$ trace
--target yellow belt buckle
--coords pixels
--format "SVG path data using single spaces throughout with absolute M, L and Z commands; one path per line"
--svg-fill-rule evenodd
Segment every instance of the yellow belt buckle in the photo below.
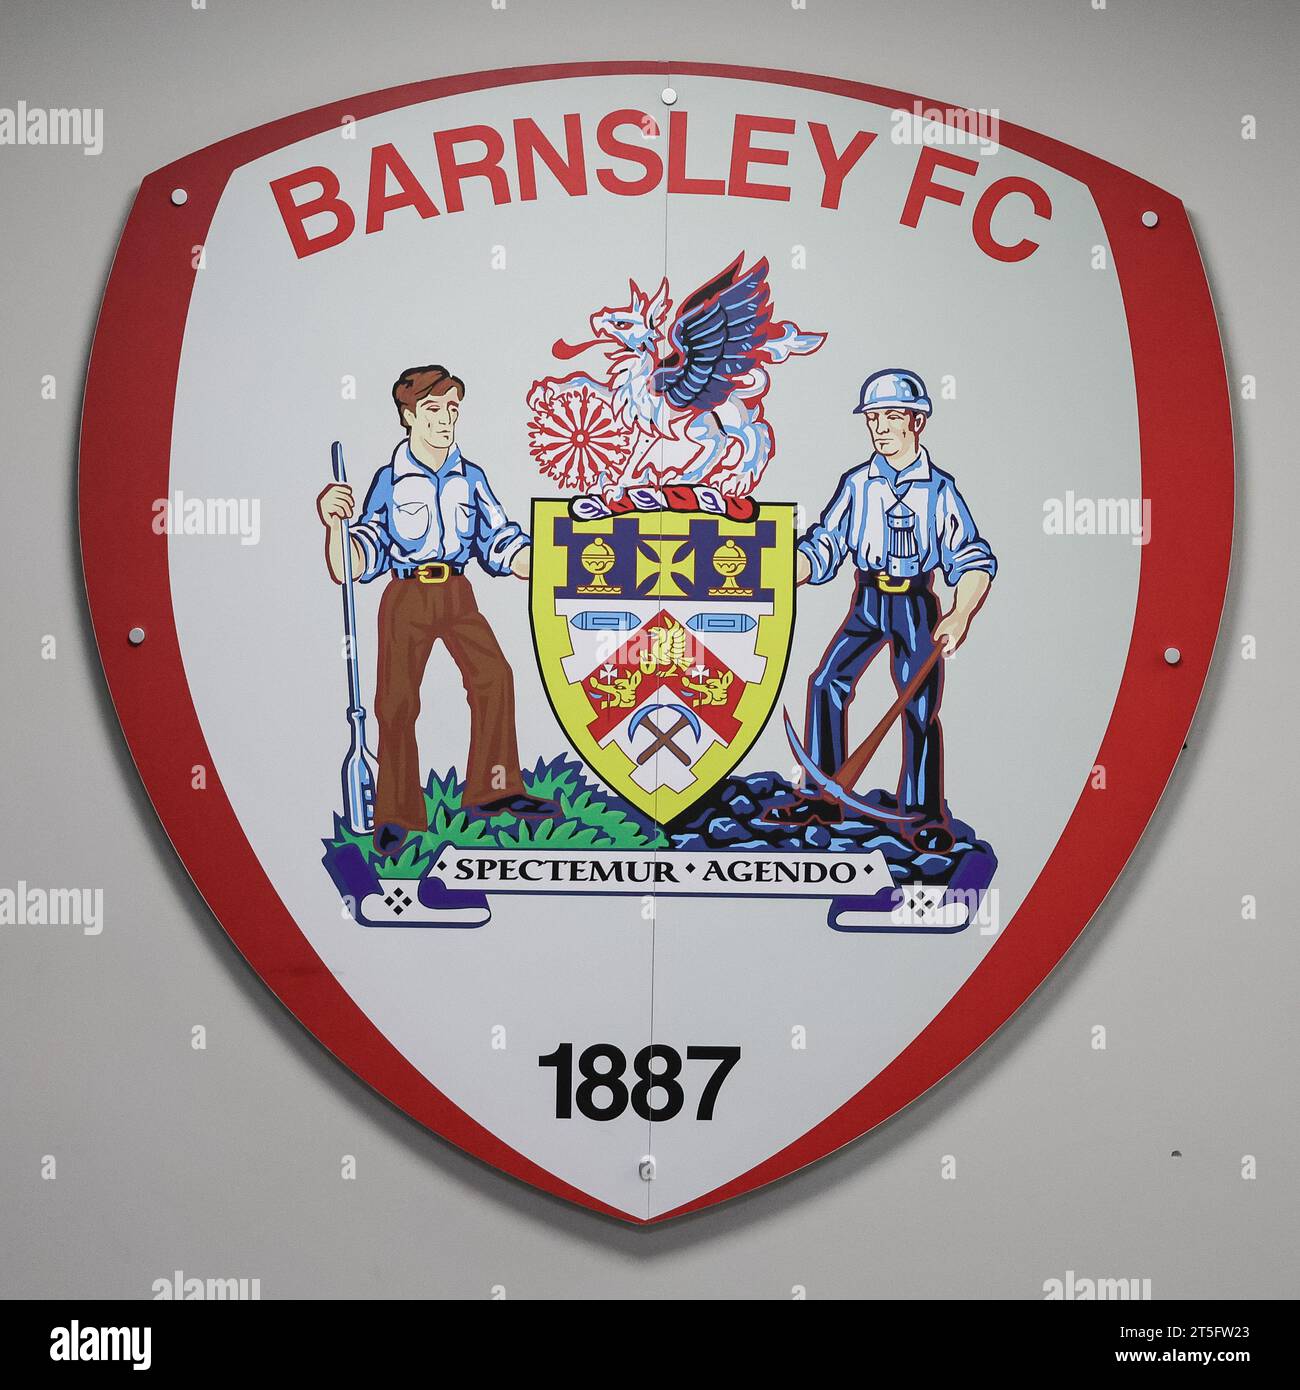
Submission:
M 897 593 L 906 592 L 910 582 L 907 577 L 900 577 L 895 581 L 882 570 L 877 578 L 877 586 L 882 592 L 891 593 Z
M 450 567 L 444 562 L 432 562 L 418 567 L 416 573 L 419 582 L 423 584 L 442 584 L 450 577 Z

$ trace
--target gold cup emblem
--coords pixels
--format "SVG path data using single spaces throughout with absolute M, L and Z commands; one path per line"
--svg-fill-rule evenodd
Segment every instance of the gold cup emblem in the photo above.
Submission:
M 614 596 L 621 594 L 621 587 L 609 584 L 605 576 L 612 569 L 616 558 L 614 550 L 604 538 L 596 536 L 580 551 L 580 561 L 590 576 L 590 583 L 577 588 L 579 594 Z
M 709 589 L 710 596 L 733 598 L 752 597 L 753 589 L 739 586 L 736 579 L 745 569 L 748 562 L 745 553 L 733 539 L 726 539 L 714 552 L 712 558 L 713 567 L 723 581 L 721 587 Z

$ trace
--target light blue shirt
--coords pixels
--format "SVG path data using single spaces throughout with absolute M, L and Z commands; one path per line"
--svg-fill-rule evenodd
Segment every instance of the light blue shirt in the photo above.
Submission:
M 846 473 L 819 523 L 812 525 L 798 547 L 811 563 L 811 583 L 818 584 L 831 580 L 847 557 L 861 570 L 884 570 L 887 556 L 887 512 L 899 498 L 914 515 L 919 565 L 922 574 L 941 569 L 947 584 L 954 585 L 967 571 L 982 570 L 992 578 L 996 572 L 996 559 L 987 542 L 980 536 L 971 515 L 951 476 L 933 466 L 924 446 L 914 462 L 896 473 L 879 454 Z
M 510 521 L 493 493 L 481 468 L 463 457 L 454 445 L 439 469 L 432 470 L 415 458 L 406 439 L 395 448 L 390 464 L 376 472 L 358 521 L 349 530 L 365 555 L 365 566 L 356 579 L 365 583 L 396 567 L 443 561 L 462 568 L 475 557 L 486 571 L 497 576 L 508 573 L 515 555 L 531 541 L 519 525 Z

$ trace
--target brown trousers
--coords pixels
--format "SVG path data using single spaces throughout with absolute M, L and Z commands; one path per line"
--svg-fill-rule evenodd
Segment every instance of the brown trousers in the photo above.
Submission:
M 471 584 L 464 576 L 454 575 L 441 584 L 425 584 L 415 578 L 390 580 L 381 599 L 378 621 L 379 654 L 375 707 L 379 734 L 375 826 L 391 823 L 410 831 L 423 831 L 428 823 L 415 730 L 423 676 L 434 645 L 441 638 L 461 672 L 472 722 L 463 801 L 467 807 L 523 792 L 515 726 L 513 674 L 490 627 L 478 609 Z

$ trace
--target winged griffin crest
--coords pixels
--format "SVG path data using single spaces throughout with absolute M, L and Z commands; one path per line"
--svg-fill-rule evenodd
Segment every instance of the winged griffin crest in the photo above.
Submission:
M 667 330 L 668 353 L 664 354 L 664 325 L 672 305 L 666 276 L 651 296 L 630 279 L 627 305 L 603 308 L 589 315 L 591 338 L 576 345 L 557 339 L 552 355 L 566 361 L 603 346 L 608 366 L 603 377 L 582 371 L 535 380 L 528 393 L 530 450 L 541 471 L 564 488 L 613 496 L 634 485 L 708 485 L 729 496 L 751 495 L 775 450 L 775 438 L 762 404 L 770 384 L 770 368 L 791 356 L 816 352 L 826 335 L 802 332 L 792 321 L 774 321 L 766 257 L 742 272 L 743 253 L 686 298 Z

